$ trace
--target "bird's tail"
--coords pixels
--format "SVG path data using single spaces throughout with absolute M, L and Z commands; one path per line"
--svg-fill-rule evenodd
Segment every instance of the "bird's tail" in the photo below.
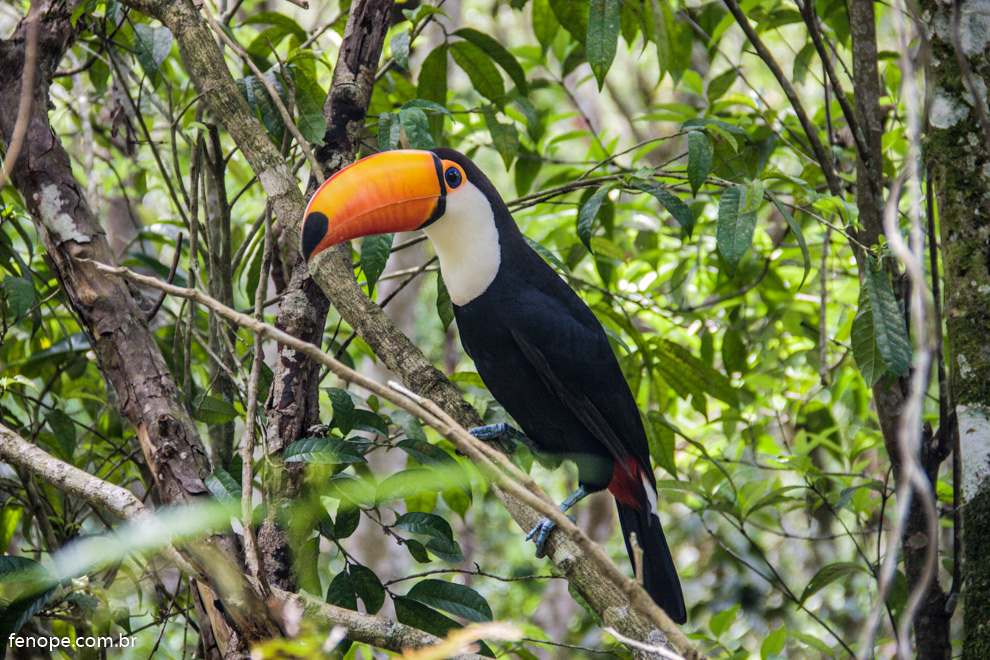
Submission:
M 650 503 L 645 501 L 637 507 L 617 501 L 618 514 L 627 550 L 635 570 L 635 560 L 631 540 L 631 534 L 636 533 L 637 543 L 643 552 L 643 570 L 642 583 L 646 591 L 674 622 L 682 625 L 687 619 L 686 608 L 677 572 L 658 517 L 651 509 Z

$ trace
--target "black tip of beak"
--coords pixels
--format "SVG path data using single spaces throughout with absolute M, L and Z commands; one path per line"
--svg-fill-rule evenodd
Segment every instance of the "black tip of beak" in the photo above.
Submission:
M 308 262 L 314 251 L 327 234 L 328 228 L 328 219 L 326 215 L 320 212 L 313 212 L 305 217 L 302 231 L 301 246 L 304 259 Z

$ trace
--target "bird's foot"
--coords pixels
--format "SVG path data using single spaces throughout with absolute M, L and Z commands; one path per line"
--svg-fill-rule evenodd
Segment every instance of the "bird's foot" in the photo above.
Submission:
M 520 442 L 528 446 L 531 442 L 524 434 L 507 423 L 504 422 L 495 424 L 473 428 L 468 431 L 477 438 L 484 441 L 491 440 L 498 440 L 506 454 L 512 454 L 516 448 L 516 444 Z
M 539 521 L 535 527 L 526 535 L 526 540 L 533 540 L 536 546 L 536 557 L 541 558 L 545 557 L 545 543 L 550 532 L 557 526 L 550 518 L 545 517 Z M 572 522 L 576 521 L 573 517 L 567 516 Z

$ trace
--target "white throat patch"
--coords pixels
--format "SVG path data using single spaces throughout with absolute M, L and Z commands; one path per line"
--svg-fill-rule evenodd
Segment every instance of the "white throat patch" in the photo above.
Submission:
M 491 204 L 482 192 L 466 179 L 459 188 L 447 193 L 445 213 L 442 217 L 424 230 L 434 246 L 439 259 L 443 278 L 453 303 L 459 306 L 465 305 L 486 291 L 498 272 L 501 260 L 499 237 Z

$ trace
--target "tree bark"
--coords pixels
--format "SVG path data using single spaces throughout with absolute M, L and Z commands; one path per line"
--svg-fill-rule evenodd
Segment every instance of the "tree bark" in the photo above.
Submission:
M 187 502 L 207 493 L 203 480 L 210 470 L 195 427 L 186 411 L 179 391 L 143 315 L 122 279 L 101 273 L 92 262 L 116 264 L 105 236 L 72 173 L 68 155 L 50 126 L 47 113 L 52 76 L 75 35 L 70 19 L 74 3 L 52 3 L 42 9 L 34 90 L 25 141 L 14 167 L 12 179 L 33 217 L 52 269 L 89 338 L 109 389 L 116 393 L 122 415 L 132 423 L 161 499 L 166 505 Z M 26 20 L 22 22 L 13 36 L 0 44 L 0 98 L 19 99 L 25 63 Z M 214 632 L 222 650 L 243 649 L 243 642 L 219 613 L 208 618 L 216 622 Z M 17 119 L 17 103 L 1 103 L 0 108 L 0 137 L 9 146 Z M 206 584 L 199 586 L 204 604 L 211 613 L 217 612 L 217 596 Z M 255 612 L 258 622 L 247 630 L 270 628 L 266 611 Z
M 954 486 L 962 490 L 964 507 L 965 595 L 963 658 L 973 659 L 990 657 L 990 564 L 985 560 L 990 552 L 990 422 L 990 308 L 986 303 L 990 290 L 990 248 L 986 239 L 990 232 L 990 147 L 979 114 L 987 112 L 987 89 L 990 84 L 990 33 L 986 28 L 990 7 L 986 0 L 961 0 L 951 4 L 926 0 L 922 4 L 930 47 L 928 71 L 928 123 L 925 150 L 938 202 L 945 291 L 946 346 L 951 385 L 957 412 L 963 479 Z M 960 58 L 969 70 L 968 76 L 960 64 Z

